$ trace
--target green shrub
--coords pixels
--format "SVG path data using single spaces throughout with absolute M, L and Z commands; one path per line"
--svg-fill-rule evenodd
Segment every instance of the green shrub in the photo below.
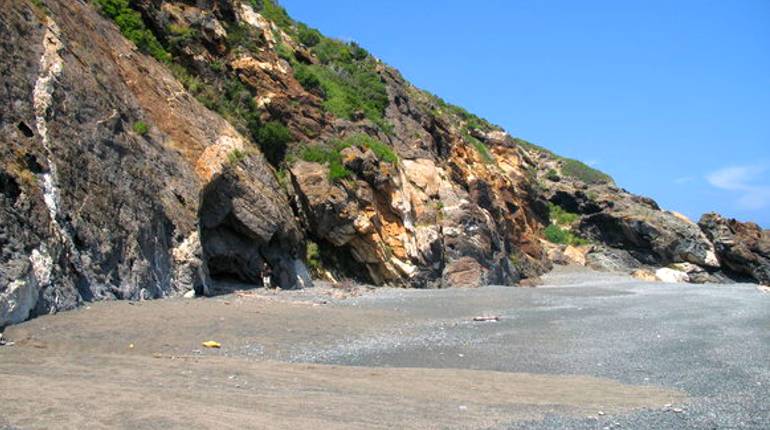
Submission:
M 263 17 L 273 22 L 286 31 L 290 31 L 293 22 L 284 8 L 277 4 L 276 0 L 261 0 L 261 8 L 257 7 Z M 257 5 L 254 2 L 255 8 Z
M 561 169 L 563 174 L 580 180 L 588 184 L 602 184 L 613 183 L 612 178 L 608 175 L 585 164 L 585 163 L 572 159 L 563 159 L 563 163 Z
M 557 182 L 561 179 L 557 172 L 553 169 L 549 169 L 546 175 L 546 178 L 552 181 Z
M 308 91 L 313 92 L 322 91 L 321 81 L 311 67 L 306 66 L 301 64 L 297 64 L 294 68 L 294 76 L 297 81 Z
M 304 147 L 299 155 L 302 160 L 313 162 L 327 164 L 329 168 L 329 179 L 332 181 L 337 181 L 349 177 L 352 173 L 344 167 L 339 147 L 330 148 L 318 145 Z
M 168 41 L 168 45 L 174 50 L 178 50 L 182 48 L 192 41 L 197 35 L 197 33 L 194 29 L 180 25 L 174 24 L 170 24 L 167 28 L 169 34 Z
M 243 160 L 246 156 L 245 152 L 237 148 L 232 150 L 232 151 L 228 153 L 228 162 L 232 165 L 236 164 Z
M 392 149 L 386 144 L 375 138 L 363 133 L 360 133 L 349 136 L 334 146 L 341 148 L 352 146 L 356 146 L 362 148 L 368 148 L 376 155 L 379 160 L 394 164 L 398 163 L 398 157 Z
M 281 43 L 279 43 L 276 47 L 276 52 L 280 58 L 281 58 L 289 62 L 289 63 L 293 63 L 295 61 L 294 56 L 291 50 L 285 44 Z
M 259 38 L 254 31 L 251 26 L 239 23 L 228 25 L 227 32 L 227 42 L 229 49 L 234 49 L 241 47 L 251 52 L 259 50 Z
M 154 57 L 160 61 L 167 62 L 171 60 L 171 56 L 158 41 L 154 34 L 146 27 L 139 12 L 131 8 L 129 0 L 94 0 L 96 4 L 100 7 L 101 11 L 115 22 L 124 36 L 135 44 L 141 51 Z
M 274 166 L 278 166 L 283 160 L 286 154 L 288 144 L 293 140 L 293 136 L 286 126 L 276 121 L 272 121 L 260 126 L 256 132 L 256 139 L 263 153 L 269 162 Z
M 556 224 L 563 225 L 570 225 L 579 219 L 579 215 L 565 210 L 559 206 L 549 202 L 549 215 L 552 222 Z
M 545 228 L 544 233 L 545 238 L 550 242 L 558 244 L 572 245 L 575 246 L 584 245 L 589 243 L 588 241 L 575 235 L 571 232 L 556 225 L 552 224 Z
M 491 164 L 495 162 L 494 156 L 491 153 L 485 144 L 479 140 L 471 136 L 467 136 L 471 143 L 473 147 L 474 147 L 481 157 L 483 162 L 487 164 Z
M 209 64 L 212 71 L 216 72 L 218 73 L 223 71 L 224 69 L 224 64 L 220 61 L 217 60 L 213 61 Z
M 345 64 L 351 62 L 353 58 L 350 47 L 349 45 L 342 41 L 330 38 L 322 38 L 322 40 L 314 47 L 312 51 L 322 64 L 341 63 Z
M 134 132 L 140 135 L 144 135 L 148 133 L 149 129 L 148 125 L 145 123 L 141 121 L 137 121 L 133 123 L 132 128 Z
M 48 7 L 44 4 L 43 0 L 30 0 L 30 3 L 41 12 L 46 15 L 50 13 Z
M 390 128 L 384 118 L 384 111 L 388 104 L 388 98 L 385 86 L 377 73 L 370 69 L 369 65 L 356 63 L 330 67 L 326 67 L 317 65 L 309 66 L 319 81 L 324 94 L 324 109 L 340 118 L 352 119 L 356 112 L 363 112 L 364 116 L 386 131 Z
M 298 29 L 297 36 L 300 42 L 304 45 L 311 48 L 317 45 L 321 41 L 322 37 L 319 31 L 315 29 L 310 28 L 303 24 L 300 24 Z
M 315 242 L 308 240 L 306 244 L 306 260 L 307 264 L 311 271 L 317 274 L 322 270 L 322 264 L 321 259 L 320 250 L 319 246 Z
M 350 47 L 351 56 L 357 61 L 361 61 L 369 57 L 369 52 L 363 48 L 355 42 L 351 42 Z

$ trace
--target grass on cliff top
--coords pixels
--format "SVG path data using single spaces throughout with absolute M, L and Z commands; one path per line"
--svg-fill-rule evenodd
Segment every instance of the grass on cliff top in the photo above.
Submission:
M 588 184 L 609 184 L 613 183 L 613 179 L 608 175 L 598 170 L 593 168 L 578 160 L 566 158 L 562 158 L 562 163 L 561 170 L 564 175 L 578 179 Z

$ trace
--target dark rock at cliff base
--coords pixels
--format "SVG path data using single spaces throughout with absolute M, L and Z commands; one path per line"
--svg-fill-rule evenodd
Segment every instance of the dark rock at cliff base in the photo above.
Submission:
M 735 273 L 749 276 L 756 282 L 766 285 L 770 285 L 770 230 L 764 230 L 754 223 L 748 222 L 740 222 L 734 219 L 727 219 L 715 213 L 704 214 L 699 223 L 700 227 L 714 244 L 718 259 L 724 268 Z
M 303 239 L 286 197 L 259 150 L 226 121 L 191 97 L 163 64 L 140 52 L 120 34 L 119 30 L 89 3 L 72 1 L 47 1 L 45 10 L 27 1 L 9 0 L 0 10 L 0 73 L 8 84 L 0 86 L 0 103 L 5 106 L 0 124 L 0 326 L 41 314 L 72 308 L 85 301 L 109 299 L 146 299 L 181 294 L 192 289 L 205 293 L 210 270 L 253 281 L 255 268 L 265 259 L 272 264 L 281 286 L 295 285 L 302 276 Z

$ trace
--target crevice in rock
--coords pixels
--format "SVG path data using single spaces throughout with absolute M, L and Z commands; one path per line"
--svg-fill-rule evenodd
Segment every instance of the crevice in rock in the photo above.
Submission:
M 21 131 L 24 136 L 30 138 L 34 136 L 34 132 L 33 131 L 24 121 L 20 121 L 17 125 L 17 128 Z
M 21 194 L 21 190 L 16 180 L 12 176 L 8 175 L 4 172 L 0 171 L 0 192 L 14 203 Z

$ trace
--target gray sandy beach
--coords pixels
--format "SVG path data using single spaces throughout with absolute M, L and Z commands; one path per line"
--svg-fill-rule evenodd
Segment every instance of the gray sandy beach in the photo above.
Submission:
M 418 290 L 357 287 L 343 290 L 326 286 L 304 291 L 237 290 L 211 298 L 96 303 L 75 311 L 42 317 L 6 329 L 5 336 L 15 344 L 0 348 L 0 429 L 66 428 L 396 428 L 593 429 L 614 428 L 767 429 L 770 425 L 770 297 L 751 285 L 697 285 L 646 283 L 621 275 L 561 269 L 546 276 L 538 288 L 485 287 L 478 289 Z M 219 341 L 221 348 L 204 348 L 202 341 Z

